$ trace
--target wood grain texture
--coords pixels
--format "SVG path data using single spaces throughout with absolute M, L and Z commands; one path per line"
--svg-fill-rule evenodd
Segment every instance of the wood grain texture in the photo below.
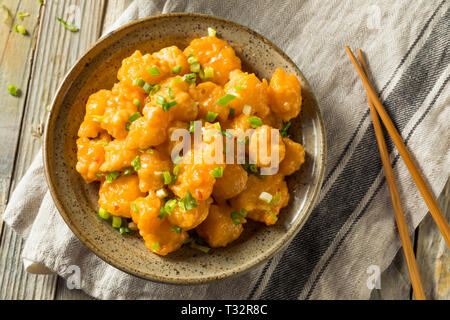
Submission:
M 106 4 L 105 14 L 104 16 L 102 29 L 102 33 L 103 33 L 113 25 L 120 16 L 128 7 L 133 1 L 134 0 L 108 0 Z
M 425 292 L 428 299 L 445 300 L 450 300 L 450 248 L 447 246 L 432 217 L 428 214 L 419 226 L 418 230 L 417 249 L 417 259 L 424 285 Z M 443 192 L 439 198 L 438 202 L 445 217 L 449 222 L 450 218 L 450 179 L 449 179 Z
M 19 144 L 17 149 L 11 148 L 16 155 L 14 163 L 14 172 L 12 176 L 11 187 L 12 190 L 23 175 L 41 146 L 39 134 L 41 125 L 46 112 L 46 107 L 50 102 L 65 74 L 77 59 L 100 35 L 105 5 L 104 0 L 87 1 L 78 0 L 64 1 L 47 1 L 43 9 L 38 39 L 32 66 L 32 72 L 24 75 L 24 79 L 29 79 L 26 95 L 26 107 L 21 120 L 15 122 L 21 123 Z M 39 276 L 27 274 L 24 270 L 20 256 L 24 241 L 6 226 L 2 235 L 2 243 L 0 255 L 0 274 L 4 276 L 0 280 L 0 298 L 15 299 L 51 299 L 55 297 L 57 276 Z M 56 16 L 74 23 L 80 27 L 80 31 L 75 33 L 68 31 L 57 21 Z M 36 5 L 37 1 L 24 1 L 31 2 Z M 9 123 L 15 123 L 10 118 Z M 25 12 L 28 10 L 19 10 Z

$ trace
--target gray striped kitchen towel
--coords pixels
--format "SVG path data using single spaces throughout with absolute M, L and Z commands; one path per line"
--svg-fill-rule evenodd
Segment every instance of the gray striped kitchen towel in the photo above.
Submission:
M 95 298 L 111 299 L 367 299 L 370 294 L 370 272 L 376 268 L 383 270 L 390 264 L 400 246 L 389 196 L 385 182 L 364 90 L 344 50 L 347 43 L 354 49 L 361 48 L 366 52 L 374 83 L 385 106 L 421 169 L 435 196 L 441 192 L 449 175 L 450 165 L 449 139 L 450 105 L 449 77 L 450 73 L 450 3 L 446 1 L 371 0 L 335 1 L 213 1 L 209 0 L 189 1 L 138 0 L 133 2 L 115 26 L 157 13 L 189 11 L 220 16 L 250 27 L 274 42 L 294 60 L 309 81 L 322 109 L 327 132 L 328 154 L 326 176 L 318 202 L 306 224 L 286 249 L 250 273 L 216 283 L 190 286 L 158 284 L 128 275 L 103 262 L 79 242 L 60 217 L 45 186 L 41 159 L 39 155 L 16 190 L 3 217 L 6 222 L 27 239 L 23 253 L 28 272 L 55 272 L 66 278 L 71 274 L 70 265 L 81 267 L 81 288 Z M 428 211 L 396 150 L 389 144 L 391 158 L 411 232 Z

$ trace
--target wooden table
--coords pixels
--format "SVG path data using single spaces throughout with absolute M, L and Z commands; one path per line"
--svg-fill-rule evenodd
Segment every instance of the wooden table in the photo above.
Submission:
M 0 23 L 0 101 L 2 101 L 2 117 L 0 117 L 0 213 L 4 210 L 10 195 L 30 164 L 41 145 L 40 133 L 46 109 L 65 73 L 81 54 L 85 52 L 108 27 L 112 25 L 132 0 L 61 0 L 57 1 L 44 0 L 49 3 L 41 7 L 37 0 L 3 0 L 2 3 L 10 10 L 12 17 L 5 23 Z M 23 240 L 0 220 L 1 239 L 0 246 L 0 299 L 91 299 L 88 295 L 79 290 L 68 290 L 63 279 L 53 275 L 32 275 L 25 272 L 21 260 Z M 415 233 L 416 253 L 428 298 L 441 299 L 450 299 L 450 254 L 431 219 L 428 216 Z M 390 268 L 383 273 L 382 280 L 382 289 L 373 291 L 372 299 L 411 299 L 411 287 L 401 251 Z M 78 15 L 80 31 L 73 33 L 65 29 L 56 20 L 56 16 L 66 19 Z M 440 199 L 444 211 L 449 218 L 449 183 Z M 23 92 L 20 98 L 11 97 L 6 89 L 11 84 L 17 85 Z M 29 33 L 26 37 L 13 31 L 14 24 L 23 24 Z M 31 14 L 22 21 L 16 16 L 19 11 Z

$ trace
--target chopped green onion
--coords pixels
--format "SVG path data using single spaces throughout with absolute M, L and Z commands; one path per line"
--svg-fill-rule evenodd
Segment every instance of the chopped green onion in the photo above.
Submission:
M 232 101 L 236 98 L 236 96 L 231 94 L 227 94 L 223 96 L 215 103 L 222 106 L 226 106 Z
M 172 88 L 169 87 L 168 90 L 169 96 L 171 99 L 175 99 Z
M 126 176 L 128 176 L 134 173 L 134 171 L 135 173 L 134 168 L 127 168 L 123 171 L 123 175 Z
M 148 94 L 149 94 L 154 90 L 154 86 L 153 86 L 150 84 L 146 82 L 145 82 L 143 86 L 142 87 L 143 90 Z
M 164 171 L 163 174 L 164 183 L 165 185 L 169 185 L 173 183 L 173 178 L 169 171 Z
M 17 14 L 18 17 L 22 20 L 26 17 L 30 16 L 30 14 L 28 13 L 24 13 L 19 11 Z
M 271 218 L 276 222 L 278 220 L 277 216 L 273 213 L 272 212 L 268 212 Z
M 107 183 L 112 183 L 112 181 L 118 179 L 120 176 L 120 172 L 118 171 L 111 171 L 110 173 L 106 174 L 105 175 L 105 179 Z
M 217 167 L 210 172 L 211 176 L 215 178 L 222 178 L 223 176 L 223 167 L 219 166 L 220 167 Z
M 172 101 L 168 103 L 164 103 L 162 107 L 165 112 L 166 110 L 166 112 L 176 105 L 177 105 L 177 102 L 176 101 Z
M 235 86 L 235 90 L 240 91 L 238 90 L 242 90 L 245 88 L 241 86 Z
M 184 80 L 180 77 L 177 77 L 172 80 L 172 85 L 176 83 L 182 82 Z
M 179 74 L 181 72 L 182 68 L 182 66 L 180 65 L 176 65 L 176 66 L 172 68 L 172 73 L 175 74 Z
M 128 233 L 130 233 L 130 229 L 127 227 L 120 227 L 119 232 L 121 235 Z
M 190 74 L 186 74 L 183 76 L 183 80 L 189 84 L 192 84 L 196 82 L 196 73 L 192 73 Z
M 197 62 L 190 65 L 190 71 L 193 72 L 197 73 L 200 72 L 201 68 L 201 65 Z
M 145 81 L 143 79 L 139 78 L 138 78 L 133 81 L 133 85 L 136 86 L 143 87 L 145 85 Z
M 122 218 L 118 216 L 113 216 L 112 219 L 112 226 L 115 228 L 120 228 L 122 224 Z
M 130 131 L 130 129 L 131 123 L 129 122 L 128 121 L 125 125 L 125 127 L 126 131 Z
M 211 248 L 209 248 L 209 247 L 197 244 L 194 240 L 193 242 L 190 243 L 190 247 L 194 249 L 196 249 L 203 252 L 203 253 L 207 253 L 209 252 Z
M 160 84 L 157 84 L 153 85 L 149 93 L 149 94 L 153 95 L 161 89 L 161 85 Z
M 181 166 L 177 165 L 173 168 L 173 173 L 175 177 L 177 177 L 179 173 L 181 168 L 179 167 Z
M 165 210 L 169 215 L 173 213 L 173 211 L 177 206 L 177 201 L 176 199 L 172 199 L 170 200 L 169 200 L 165 203 L 164 208 Z
M 157 76 L 161 75 L 161 74 L 157 67 L 155 66 L 152 67 L 147 69 L 147 72 L 152 76 Z
M 274 206 L 278 204 L 278 203 L 281 199 L 281 192 L 277 192 L 273 198 L 272 199 L 270 203 L 271 206 Z
M 164 97 L 160 96 L 157 96 L 156 99 L 156 103 L 162 106 L 167 103 L 167 101 Z
M 141 113 L 140 112 L 136 112 L 136 113 L 132 115 L 127 119 L 131 122 L 133 122 L 142 117 Z
M 235 225 L 239 225 L 241 224 L 241 220 L 240 220 L 238 212 L 233 211 L 232 213 L 231 211 L 231 218 L 233 222 Z
M 42 0 L 38 0 L 39 4 L 42 5 L 44 4 L 44 1 Z
M 64 20 L 58 17 L 56 19 L 63 24 L 64 28 L 65 28 L 70 31 L 75 32 L 79 31 L 79 28 L 74 25 L 68 23 Z
M 188 191 L 187 190 L 183 203 L 184 201 L 184 203 L 186 210 L 191 210 L 197 207 L 197 203 L 196 199 L 192 197 L 191 193 Z
M 20 95 L 20 90 L 17 86 L 13 85 L 12 86 L 8 86 L 8 90 L 10 94 L 11 95 L 17 97 Z
M 221 131 L 221 126 L 219 122 L 217 122 L 213 124 L 215 128 L 219 131 Z
M 190 133 L 194 133 L 195 129 L 195 121 L 191 121 L 190 124 L 189 131 Z
M 248 122 L 251 124 L 252 128 L 257 128 L 263 125 L 262 121 L 259 117 L 253 116 L 248 118 Z
M 218 113 L 209 111 L 208 112 L 205 118 L 205 121 L 210 122 L 214 122 L 218 115 Z
M 135 171 L 137 171 L 141 168 L 140 157 L 141 156 L 137 156 L 132 160 L 131 164 L 133 167 Z
M 14 30 L 18 33 L 22 34 L 23 35 L 27 35 L 28 33 L 24 26 L 22 25 L 17 25 L 17 23 L 14 27 Z
M 159 249 L 160 249 L 160 245 L 157 241 L 156 243 L 153 243 L 151 247 L 152 250 L 155 251 Z
M 234 116 L 235 112 L 235 109 L 234 108 L 230 108 L 229 113 L 230 116 Z
M 165 189 L 163 188 L 161 189 L 160 189 L 156 191 L 156 195 L 159 199 L 163 199 L 167 197 L 168 195 Z
M 11 14 L 7 6 L 3 4 L 1 4 L 1 8 L 3 9 L 5 13 L 4 22 L 7 23 L 9 19 L 10 17 L 11 19 Z
M 215 37 L 217 33 L 215 29 L 208 27 L 208 36 Z
M 223 135 L 230 139 L 233 139 L 234 138 L 233 134 L 230 133 L 230 132 L 223 130 L 221 131 L 222 135 Z
M 185 212 L 186 210 L 185 204 L 184 203 L 184 199 L 179 199 L 178 202 L 179 207 L 182 212 Z
M 138 99 L 134 99 L 133 104 L 138 108 L 140 108 L 141 104 L 140 100 Z
M 204 76 L 205 80 L 212 79 L 214 76 L 214 69 L 209 67 L 204 69 Z
M 182 230 L 180 227 L 176 226 L 172 226 L 172 230 L 179 234 L 181 234 Z
M 100 208 L 98 212 L 99 215 L 102 219 L 107 220 L 109 219 L 111 215 L 110 214 L 109 212 L 102 208 Z
M 244 218 L 246 217 L 248 213 L 246 209 L 242 208 L 239 210 L 239 216 L 243 218 Z
M 248 116 L 250 115 L 252 111 L 252 107 L 248 105 L 244 105 L 243 109 L 243 113 Z
M 130 208 L 132 212 L 137 213 L 139 212 L 138 208 L 135 202 L 130 202 Z
M 287 121 L 289 122 L 284 122 L 283 125 L 282 129 L 280 131 L 281 136 L 283 137 L 287 137 L 288 135 L 288 131 L 291 126 L 291 121 Z
M 270 204 L 272 200 L 273 196 L 269 193 L 265 192 L 263 192 L 259 195 L 259 199 L 267 203 L 268 204 Z
M 191 53 L 188 57 L 187 63 L 188 62 L 189 64 L 193 64 L 198 62 L 197 58 L 193 55 Z
M 237 141 L 239 144 L 244 145 L 249 145 L 249 137 L 244 137 L 246 138 L 238 138 Z
M 163 219 L 167 213 L 164 207 L 161 207 L 160 210 L 160 214 L 158 216 L 159 219 Z

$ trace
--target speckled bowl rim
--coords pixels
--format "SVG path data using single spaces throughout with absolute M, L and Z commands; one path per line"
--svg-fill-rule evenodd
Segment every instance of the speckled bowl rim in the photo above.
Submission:
M 320 108 L 308 82 L 296 65 L 283 51 L 267 39 L 255 31 L 247 27 L 226 19 L 205 14 L 180 12 L 155 15 L 133 21 L 118 28 L 101 37 L 75 62 L 73 66 L 66 74 L 52 102 L 50 111 L 47 116 L 43 140 L 43 157 L 45 177 L 53 200 L 61 216 L 67 225 L 80 241 L 85 245 L 96 255 L 104 261 L 116 268 L 124 272 L 138 277 L 147 280 L 165 283 L 180 284 L 190 284 L 212 282 L 239 275 L 253 269 L 287 246 L 294 237 L 300 230 L 310 215 L 317 200 L 323 182 L 326 164 L 326 155 L 327 151 L 325 129 Z M 310 201 L 306 205 L 305 214 L 293 222 L 280 240 L 279 245 L 271 248 L 263 255 L 256 257 L 251 257 L 239 267 L 221 272 L 214 277 L 200 279 L 196 278 L 186 279 L 180 279 L 153 274 L 145 274 L 128 268 L 98 247 L 73 224 L 63 205 L 58 198 L 53 176 L 49 169 L 51 158 L 49 154 L 49 140 L 52 136 L 49 132 L 49 123 L 58 115 L 52 111 L 56 101 L 63 101 L 66 91 L 70 86 L 74 72 L 84 65 L 90 53 L 99 45 L 115 34 L 124 32 L 131 27 L 144 22 L 170 18 L 182 18 L 182 17 L 210 19 L 233 26 L 254 36 L 277 52 L 281 57 L 291 64 L 302 77 L 310 89 L 310 96 L 315 105 L 319 123 L 318 129 L 321 133 L 320 144 L 323 148 L 317 152 L 322 166 L 319 170 L 318 182 L 312 193 Z

